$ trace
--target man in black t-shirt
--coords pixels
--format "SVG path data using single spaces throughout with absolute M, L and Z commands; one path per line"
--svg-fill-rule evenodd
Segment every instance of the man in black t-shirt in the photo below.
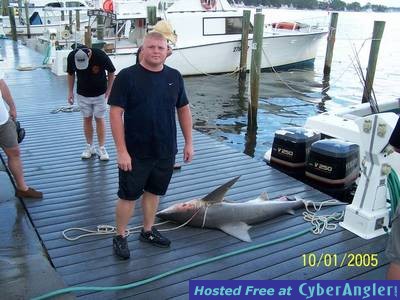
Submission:
M 105 52 L 99 49 L 80 48 L 71 52 L 68 56 L 67 61 L 68 83 L 68 102 L 72 105 L 74 102 L 74 93 L 75 73 L 77 77 L 77 98 L 80 109 L 84 119 L 84 133 L 86 140 L 86 146 L 81 155 L 81 159 L 87 159 L 96 154 L 96 150 L 93 144 L 93 115 L 96 123 L 96 129 L 99 147 L 97 153 L 100 159 L 104 161 L 109 160 L 109 156 L 105 148 L 105 123 L 104 119 L 106 110 L 106 100 L 110 93 L 113 82 L 115 77 L 114 73 L 115 69 L 110 59 Z
M 176 110 L 185 142 L 183 153 L 185 162 L 190 162 L 193 156 L 192 133 L 192 117 L 181 74 L 176 70 L 164 65 L 167 54 L 167 43 L 165 38 L 161 33 L 151 32 L 145 38 L 140 63 L 124 69 L 120 71 L 114 83 L 108 103 L 111 107 L 110 112 L 110 120 L 113 137 L 116 145 L 119 171 L 119 186 L 116 213 L 117 234 L 113 239 L 113 247 L 116 255 L 123 259 L 128 259 L 130 254 L 125 233 L 129 221 L 133 214 L 135 201 L 141 197 L 144 217 L 143 229 L 140 235 L 140 240 L 161 247 L 169 247 L 170 241 L 159 233 L 153 226 L 160 196 L 166 193 L 172 174 L 177 148 L 175 114 Z

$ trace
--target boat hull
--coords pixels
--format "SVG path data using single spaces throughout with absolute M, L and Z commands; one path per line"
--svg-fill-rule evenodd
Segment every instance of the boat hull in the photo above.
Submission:
M 188 47 L 178 47 L 174 49 L 173 54 L 165 60 L 167 65 L 180 71 L 182 75 L 186 76 L 191 75 L 199 75 L 223 73 L 229 73 L 238 71 L 240 63 L 240 59 L 241 41 L 238 39 L 230 41 L 218 43 Z M 320 40 L 325 35 L 324 31 L 319 33 L 315 33 L 299 35 L 272 36 L 264 37 L 263 42 L 263 48 L 261 69 L 269 69 L 273 67 L 279 67 L 306 62 L 312 62 L 315 58 Z M 118 71 L 134 63 L 136 56 L 132 57 L 127 53 L 118 53 L 109 55 Z M 251 48 L 249 46 L 247 67 L 249 70 L 251 61 Z M 253 40 L 249 40 L 250 45 Z

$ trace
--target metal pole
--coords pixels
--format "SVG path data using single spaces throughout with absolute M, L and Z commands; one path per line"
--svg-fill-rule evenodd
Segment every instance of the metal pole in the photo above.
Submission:
M 147 9 L 147 16 L 148 24 L 151 25 L 155 25 L 157 21 L 157 7 L 155 6 L 148 6 Z
M 363 93 L 362 103 L 369 102 L 370 100 L 376 68 L 380 45 L 384 30 L 385 26 L 385 21 L 375 21 L 374 24 L 373 34 L 372 39 L 369 58 L 368 66 L 367 70 L 366 81 Z
M 69 19 L 69 30 L 72 35 L 73 30 L 72 32 L 73 23 L 72 10 L 70 10 L 68 11 Z
M 76 31 L 80 31 L 80 10 L 78 9 L 76 9 L 76 21 L 75 19 L 76 23 Z
M 242 25 L 242 31 L 241 50 L 240 63 L 239 80 L 241 81 L 245 81 L 246 79 L 247 65 L 248 43 L 248 37 L 250 25 L 250 17 L 251 13 L 250 10 L 244 10 L 243 12 Z
M 101 16 L 97 16 L 97 30 L 96 28 L 97 35 L 97 39 L 98 41 L 102 41 L 104 38 L 104 29 L 105 17 Z
M 338 13 L 332 13 L 331 18 L 330 26 L 327 41 L 327 46 L 325 60 L 324 71 L 323 69 L 324 76 L 328 76 L 330 74 L 333 55 L 333 51 L 335 42 L 336 31 L 338 19 Z

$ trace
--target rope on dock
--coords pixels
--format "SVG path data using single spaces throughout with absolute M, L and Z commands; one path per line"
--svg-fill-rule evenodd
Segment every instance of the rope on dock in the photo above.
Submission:
M 49 68 L 49 66 L 47 65 L 18 65 L 20 66 L 16 67 L 16 70 L 21 71 L 32 71 L 40 68 L 45 69 L 45 68 Z
M 58 108 L 52 110 L 50 113 L 55 114 L 59 112 L 78 112 L 80 111 L 80 107 L 76 105 L 68 105 L 66 106 L 62 106 Z
M 338 212 L 328 215 L 317 215 L 323 206 L 337 205 L 339 201 L 331 199 L 326 201 L 320 202 L 314 202 L 306 200 L 303 200 L 306 210 L 303 214 L 303 218 L 306 222 L 310 222 L 313 227 L 312 232 L 315 234 L 322 234 L 324 230 L 332 231 L 336 230 L 339 221 L 343 220 L 345 212 L 344 211 Z M 310 211 L 309 206 L 313 207 L 314 211 Z

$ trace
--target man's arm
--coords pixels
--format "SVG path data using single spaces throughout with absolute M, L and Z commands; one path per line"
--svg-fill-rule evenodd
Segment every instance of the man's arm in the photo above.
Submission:
M 68 103 L 72 105 L 74 102 L 74 95 L 73 91 L 75 80 L 75 74 L 69 74 L 67 75 L 68 79 L 68 99 L 67 97 Z
M 108 72 L 108 80 L 107 89 L 105 95 L 105 97 L 107 100 L 111 92 L 112 86 L 115 78 L 115 74 L 113 71 L 112 73 Z
M 17 114 L 15 104 L 13 100 L 12 96 L 7 84 L 6 83 L 2 78 L 0 81 L 0 88 L 2 96 L 4 100 L 7 104 L 8 105 L 10 110 L 9 113 L 12 119 L 16 120 Z
M 119 168 L 125 171 L 131 171 L 132 167 L 131 158 L 127 150 L 125 141 L 124 126 L 122 117 L 124 112 L 124 109 L 118 106 L 111 105 L 110 112 L 110 121 L 111 129 L 117 151 L 117 160 Z
M 183 152 L 183 158 L 185 162 L 191 162 L 193 157 L 194 153 L 192 138 L 192 117 L 190 108 L 189 104 L 177 109 L 179 123 L 185 140 L 185 144 Z

